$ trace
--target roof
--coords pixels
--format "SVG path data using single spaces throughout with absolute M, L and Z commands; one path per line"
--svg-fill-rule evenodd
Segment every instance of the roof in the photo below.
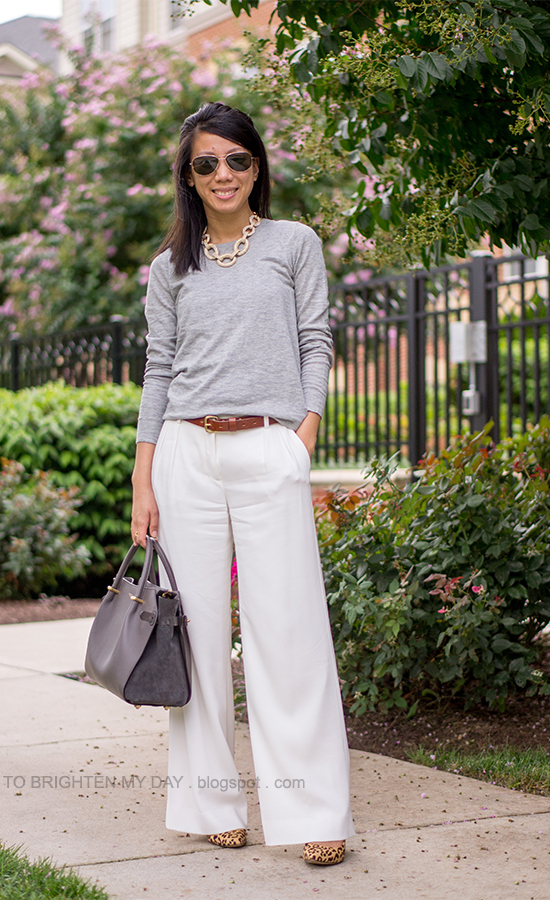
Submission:
M 50 18 L 30 16 L 23 16 L 16 19 L 0 24 L 0 44 L 9 43 L 31 57 L 46 65 L 50 65 L 55 68 L 58 54 L 57 50 L 46 38 L 43 33 L 43 27 L 48 24 L 55 24 L 58 20 Z

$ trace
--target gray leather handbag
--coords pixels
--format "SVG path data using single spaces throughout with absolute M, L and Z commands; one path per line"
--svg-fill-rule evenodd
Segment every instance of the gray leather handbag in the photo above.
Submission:
M 165 553 L 157 541 L 147 536 L 145 558 L 141 576 L 137 584 L 126 572 L 138 548 L 132 545 L 99 607 L 89 636 L 85 664 L 85 671 L 91 679 L 124 700 L 137 706 L 146 705 L 172 707 L 183 707 L 189 702 L 191 695 L 191 666 L 187 624 L 173 572 Z M 170 584 L 170 589 L 160 588 L 155 575 L 155 553 L 162 564 Z

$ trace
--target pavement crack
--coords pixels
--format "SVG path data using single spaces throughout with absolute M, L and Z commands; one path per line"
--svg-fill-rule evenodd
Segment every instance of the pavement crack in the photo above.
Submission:
M 165 858 L 170 857 L 183 857 L 191 855 L 195 853 L 208 853 L 221 850 L 221 848 L 213 846 L 211 847 L 195 847 L 188 850 L 179 851 L 137 856 L 125 857 L 107 860 L 76 863 L 69 864 L 69 868 L 81 868 L 97 866 L 103 866 L 134 861 Z M 262 843 L 254 843 L 248 840 L 247 847 L 264 846 Z
M 414 824 L 398 827 L 386 827 L 379 829 L 374 829 L 357 831 L 357 834 L 363 835 L 366 834 L 396 832 L 402 833 L 407 831 L 420 829 L 424 830 L 435 827 L 440 827 L 458 825 L 470 823 L 493 821 L 496 823 L 503 820 L 507 820 L 512 816 L 516 819 L 528 819 L 537 816 L 544 816 L 550 814 L 550 809 L 527 813 L 519 813 L 509 812 L 497 815 L 481 816 L 475 816 L 470 818 L 466 818 L 421 824 Z

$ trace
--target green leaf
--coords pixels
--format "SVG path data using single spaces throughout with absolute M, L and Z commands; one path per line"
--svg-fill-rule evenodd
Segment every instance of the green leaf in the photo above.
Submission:
M 417 60 L 415 76 L 411 80 L 411 85 L 417 90 L 422 92 L 427 85 L 428 81 L 428 74 L 426 57 L 424 56 Z
M 541 226 L 539 218 L 536 214 L 530 212 L 521 223 L 521 227 L 529 231 L 538 230 Z
M 493 640 L 491 645 L 492 649 L 495 653 L 500 653 L 508 649 L 513 646 L 512 642 L 502 637 L 498 637 Z
M 446 58 L 437 52 L 430 52 L 423 58 L 425 61 L 427 71 L 429 75 L 439 80 L 449 80 L 452 76 L 452 70 Z
M 492 64 L 497 64 L 497 61 L 488 42 L 484 40 L 483 45 L 483 49 L 488 62 Z
M 494 222 L 496 218 L 496 211 L 492 205 L 488 200 L 481 198 L 477 198 L 470 201 L 466 206 L 457 208 L 456 211 L 460 216 L 469 217 L 481 220 L 483 222 Z
M 370 237 L 373 231 L 373 216 L 370 208 L 364 208 L 355 219 L 355 222 L 358 229 L 364 236 Z
M 407 79 L 411 79 L 417 73 L 417 62 L 410 54 L 405 56 L 402 56 L 397 59 L 397 63 L 400 73 Z

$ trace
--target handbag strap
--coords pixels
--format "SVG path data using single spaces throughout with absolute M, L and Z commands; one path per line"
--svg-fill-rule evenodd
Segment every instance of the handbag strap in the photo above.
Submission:
M 118 593 L 119 586 L 123 579 L 134 556 L 139 548 L 139 545 L 132 544 L 123 561 L 109 589 L 116 593 Z M 149 556 L 148 564 L 150 569 L 152 558 L 152 549 Z M 146 564 L 147 562 L 147 550 L 146 552 Z M 144 563 L 144 569 L 146 569 L 146 565 Z
M 171 589 L 176 592 L 178 591 L 177 585 L 173 571 L 165 552 L 157 540 L 147 536 L 147 542 L 151 542 L 153 548 L 161 562 L 165 570 L 169 580 Z
M 171 589 L 177 592 L 177 587 L 175 577 L 172 568 L 164 551 L 156 539 L 154 539 L 147 535 L 146 539 L 145 558 L 140 578 L 136 588 L 136 596 L 140 598 L 148 578 L 156 584 L 156 578 L 154 570 L 154 554 L 156 553 L 162 563 L 168 577 Z M 121 565 L 109 589 L 114 593 L 118 593 L 118 589 L 139 546 L 132 544 Z

